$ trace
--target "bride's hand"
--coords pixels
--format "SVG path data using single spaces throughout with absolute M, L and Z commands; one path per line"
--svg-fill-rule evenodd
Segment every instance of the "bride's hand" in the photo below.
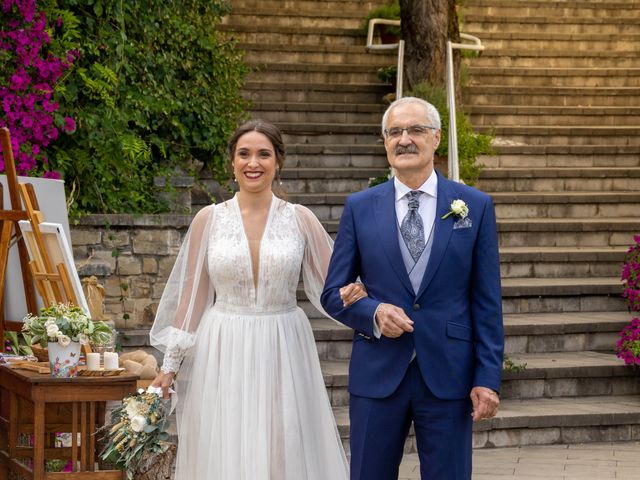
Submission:
M 366 289 L 362 283 L 356 282 L 357 283 L 352 283 L 340 288 L 339 292 L 345 308 L 350 306 L 359 300 L 367 296 L 368 296 Z
M 161 388 L 162 392 L 162 396 L 165 400 L 169 398 L 169 389 L 174 380 L 175 374 L 174 372 L 166 372 L 160 371 L 150 385 L 152 387 Z

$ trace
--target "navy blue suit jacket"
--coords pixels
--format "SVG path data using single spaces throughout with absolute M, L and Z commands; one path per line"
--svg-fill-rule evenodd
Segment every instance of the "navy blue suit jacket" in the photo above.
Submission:
M 350 196 L 345 205 L 321 301 L 328 314 L 354 330 L 353 347 L 349 371 L 349 391 L 355 395 L 373 398 L 383 398 L 393 393 L 404 376 L 415 350 L 420 369 L 427 385 L 436 396 L 443 399 L 467 398 L 473 386 L 483 386 L 499 391 L 502 367 L 504 341 L 501 302 L 500 272 L 495 214 L 491 198 L 476 189 L 450 181 L 439 175 L 434 237 L 430 258 L 418 294 L 414 293 L 400 252 L 395 204 L 395 190 L 393 180 Z M 401 307 L 414 322 L 414 333 L 406 333 L 395 339 L 383 336 L 378 340 L 373 334 L 373 319 L 375 310 L 380 303 L 388 303 Z M 345 309 L 339 295 L 339 288 L 359 278 L 367 288 L 368 296 Z M 441 219 L 450 209 L 451 201 L 463 199 L 468 204 L 471 227 L 454 229 L 455 216 Z

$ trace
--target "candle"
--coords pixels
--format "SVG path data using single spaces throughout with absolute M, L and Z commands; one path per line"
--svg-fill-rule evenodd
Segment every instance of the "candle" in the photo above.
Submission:
M 100 353 L 96 353 L 92 352 L 93 353 L 87 353 L 86 356 L 86 362 L 87 370 L 91 370 L 95 371 L 100 369 Z
M 118 358 L 118 354 L 115 352 L 104 352 L 104 366 L 105 370 L 114 370 L 118 369 L 119 365 Z

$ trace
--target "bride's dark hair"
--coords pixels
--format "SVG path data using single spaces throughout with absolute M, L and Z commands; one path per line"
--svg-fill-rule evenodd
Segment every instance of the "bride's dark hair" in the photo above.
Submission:
M 284 166 L 285 156 L 285 148 L 280 130 L 274 125 L 268 122 L 258 119 L 247 122 L 240 126 L 229 139 L 228 146 L 228 155 L 230 162 L 234 158 L 236 147 L 239 140 L 244 134 L 254 131 L 264 134 L 271 142 L 275 151 L 277 164 L 281 171 Z
M 238 141 L 245 134 L 254 131 L 261 133 L 267 137 L 272 145 L 276 156 L 276 161 L 279 172 L 282 172 L 285 160 L 285 146 L 282 138 L 282 134 L 278 127 L 273 124 L 260 119 L 254 119 L 243 124 L 233 133 L 228 142 L 228 150 L 229 166 L 233 161 Z M 286 194 L 281 185 L 277 185 L 277 191 L 273 193 L 282 198 L 286 198 Z M 276 179 L 279 184 L 279 173 L 276 174 Z M 231 172 L 234 170 L 231 167 Z

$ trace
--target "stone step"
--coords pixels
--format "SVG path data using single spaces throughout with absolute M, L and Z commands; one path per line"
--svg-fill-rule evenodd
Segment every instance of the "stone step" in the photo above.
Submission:
M 640 105 L 640 88 L 632 87 L 617 88 L 609 87 L 539 87 L 517 86 L 507 87 L 500 85 L 471 85 L 464 88 L 463 93 L 463 103 L 467 105 L 494 105 L 498 104 L 516 106 L 569 106 L 622 107 Z
M 305 102 L 252 102 L 251 111 L 254 117 L 264 118 L 275 123 L 300 123 L 305 124 L 309 123 L 332 124 L 362 124 L 369 125 L 379 123 L 384 111 L 383 105 L 367 104 L 355 104 L 349 105 L 344 103 L 334 104 L 317 102 L 313 103 Z
M 620 295 L 622 291 L 622 284 L 618 276 L 612 277 L 600 277 L 578 278 L 565 277 L 551 278 L 502 278 L 502 292 L 504 297 L 509 297 L 522 296 L 526 297 L 537 296 L 551 296 L 574 295 L 578 294 L 587 295 Z
M 381 127 L 379 123 L 367 124 L 360 124 L 354 123 L 350 124 L 332 123 L 293 123 L 279 122 L 277 124 L 283 132 L 283 139 L 285 143 L 306 144 L 376 144 L 382 141 L 381 136 Z
M 231 26 L 240 25 L 268 25 L 272 28 L 288 27 L 301 29 L 308 28 L 322 28 L 333 29 L 337 28 L 356 29 L 362 25 L 367 10 L 353 10 L 338 8 L 327 11 L 317 8 L 301 9 L 293 4 L 287 7 L 269 8 L 260 6 L 234 7 L 231 15 L 222 18 L 222 24 Z
M 356 16 L 364 17 L 368 11 L 378 6 L 388 4 L 387 0 L 323 0 L 321 3 L 316 0 L 233 0 L 232 11 L 232 15 L 237 15 L 241 12 L 260 12 L 267 15 L 271 12 L 278 12 L 283 10 L 291 14 L 299 14 L 310 12 L 314 15 L 326 15 L 339 17 L 346 13 L 353 14 Z
M 483 155 L 479 157 L 478 162 L 488 168 L 510 168 L 527 167 L 531 168 L 560 167 L 635 167 L 640 166 L 640 147 L 636 146 L 609 145 L 605 144 L 599 145 L 526 145 L 499 139 L 495 139 L 493 143 L 494 155 Z
M 244 59 L 249 65 L 256 63 L 260 64 L 269 62 L 278 63 L 290 63 L 294 62 L 303 64 L 312 63 L 342 63 L 368 65 L 374 69 L 381 66 L 395 65 L 397 61 L 397 54 L 394 50 L 390 53 L 385 52 L 367 53 L 364 46 L 332 45 L 281 45 L 275 50 L 272 45 L 242 43 L 238 43 L 236 47 L 245 52 Z
M 619 395 L 640 394 L 640 377 L 612 353 L 595 351 L 571 351 L 569 352 L 508 354 L 509 361 L 524 370 L 518 371 L 505 369 L 502 374 L 501 399 L 541 399 L 545 398 L 608 395 Z M 332 406 L 348 406 L 349 394 L 347 389 L 348 383 L 349 359 L 321 361 L 321 365 L 325 383 Z M 615 343 L 615 333 L 608 340 L 613 341 L 608 347 Z
M 357 45 L 362 47 L 366 46 L 366 38 L 363 32 L 358 28 L 343 28 L 309 27 L 302 28 L 295 26 L 286 27 L 266 24 L 249 24 L 221 25 L 220 30 L 225 32 L 243 44 L 259 44 L 272 45 L 276 49 L 284 45 L 346 45 L 353 46 Z
M 619 275 L 626 250 L 624 247 L 599 248 L 551 247 L 506 247 L 500 249 L 501 271 L 502 278 L 530 278 L 595 277 L 613 277 Z
M 521 191 L 516 193 L 504 192 L 492 192 L 497 217 L 502 219 L 519 218 L 597 218 L 601 219 L 621 217 L 632 217 L 637 214 L 640 204 L 640 194 L 633 192 L 565 192 L 557 190 L 562 193 L 527 191 Z M 479 181 L 479 188 L 484 189 L 485 182 Z
M 534 49 L 502 49 L 498 50 L 484 50 L 479 57 L 468 59 L 466 63 L 479 67 L 514 67 L 525 68 L 529 67 L 542 68 L 640 68 L 640 59 L 637 52 L 630 50 L 616 51 L 615 56 L 607 51 L 589 51 L 581 52 L 580 56 L 573 55 L 571 51 L 561 52 L 551 52 Z
M 386 174 L 387 168 L 352 168 L 295 168 L 283 170 L 281 175 L 284 186 L 288 194 L 308 193 L 312 194 L 337 193 L 341 194 L 355 192 L 367 188 L 370 179 Z M 342 210 L 342 205 L 334 205 L 339 208 L 335 218 L 339 220 Z M 327 208 L 335 208 L 331 205 L 326 205 Z
M 506 399 L 502 402 L 498 415 L 494 418 L 474 424 L 473 447 L 480 448 L 513 447 L 529 445 L 541 445 L 598 442 L 626 441 L 640 439 L 640 395 L 612 395 L 610 396 L 562 397 L 551 399 Z M 349 427 L 348 407 L 334 407 L 334 414 L 345 448 L 348 449 Z M 416 451 L 415 438 L 412 427 L 405 446 L 405 453 L 412 453 Z
M 586 312 L 504 314 L 505 346 L 506 353 L 511 356 L 528 353 L 577 352 L 587 350 L 611 351 L 619 331 L 630 322 L 632 315 L 624 311 Z M 353 333 L 351 329 L 339 323 L 321 316 L 315 316 L 311 321 L 319 356 L 322 361 L 338 361 L 350 358 Z
M 579 55 L 583 52 L 600 51 L 609 51 L 613 57 L 618 50 L 630 52 L 638 52 L 640 48 L 637 43 L 640 38 L 639 34 L 609 35 L 611 36 L 582 34 L 533 34 L 525 32 L 517 33 L 487 33 L 477 32 L 487 50 L 501 51 L 506 50 L 544 50 L 549 54 L 565 52 L 569 49 Z
M 255 63 L 251 65 L 253 70 L 248 76 L 249 81 L 309 83 L 342 83 L 346 84 L 353 83 L 363 84 L 380 83 L 377 74 L 377 69 L 369 65 L 347 64 L 331 64 L 327 63 L 317 64 L 282 63 Z
M 640 146 L 640 125 L 620 126 L 615 127 L 607 126 L 539 126 L 531 125 L 527 126 L 476 126 L 476 131 L 489 134 L 493 133 L 496 137 L 510 140 L 514 142 L 533 145 L 598 145 L 606 143 L 613 145 L 625 145 Z
M 478 67 L 470 66 L 467 71 L 471 77 L 467 85 L 481 85 L 485 84 L 492 85 L 558 87 L 640 87 L 640 68 L 544 68 L 498 67 L 494 68 L 488 67 Z
M 580 34 L 600 34 L 607 35 L 630 34 L 638 34 L 637 19 L 630 17 L 615 16 L 604 19 L 595 17 L 511 16 L 496 14 L 489 16 L 468 12 L 465 7 L 461 31 L 481 37 L 486 34 L 495 32 L 502 33 L 516 33 L 527 32 L 531 34 L 537 33 Z
M 505 352 L 513 359 L 516 354 L 533 353 L 569 352 L 577 352 L 587 350 L 611 351 L 615 343 L 614 339 L 622 328 L 629 323 L 631 316 L 627 311 L 615 311 L 595 312 L 583 311 L 585 312 L 509 314 L 504 314 L 505 344 Z
M 486 192 L 501 192 L 513 194 L 523 192 L 572 192 L 585 194 L 587 192 L 597 193 L 604 192 L 603 200 L 608 202 L 621 201 L 633 202 L 637 201 L 639 197 L 619 197 L 615 194 L 625 192 L 640 192 L 640 167 L 618 168 L 614 167 L 608 168 L 523 168 L 483 169 L 477 187 Z M 559 198 L 551 196 L 546 196 L 538 202 L 556 202 Z M 569 201 L 584 203 L 589 201 L 574 195 Z
M 362 84 L 318 83 L 311 84 L 302 82 L 273 82 L 249 81 L 244 85 L 243 96 L 253 102 L 296 102 L 342 104 L 356 103 L 361 104 L 380 104 L 382 99 L 389 91 L 388 85 L 382 83 Z
M 633 233 L 640 230 L 640 220 L 636 217 L 620 218 L 611 219 L 575 219 L 571 218 L 559 219 L 553 219 L 541 218 L 536 220 L 530 219 L 498 219 L 499 240 L 501 247 L 531 247 L 535 246 L 544 247 L 604 247 L 629 246 Z
M 640 125 L 640 107 L 621 106 L 617 107 L 592 107 L 572 106 L 568 107 L 554 106 L 539 107 L 535 106 L 486 105 L 464 105 L 464 111 L 469 114 L 472 124 L 476 126 L 513 125 L 521 126 L 530 125 L 565 126 L 627 126 Z
M 590 2 L 584 1 L 569 1 L 553 2 L 525 0 L 510 1 L 506 0 L 471 0 L 464 3 L 464 14 L 488 17 L 495 15 L 520 18 L 533 17 L 576 18 L 590 18 L 601 19 L 605 24 L 609 19 L 624 18 L 640 18 L 640 5 L 630 2 L 609 1 L 605 2 L 597 1 Z

